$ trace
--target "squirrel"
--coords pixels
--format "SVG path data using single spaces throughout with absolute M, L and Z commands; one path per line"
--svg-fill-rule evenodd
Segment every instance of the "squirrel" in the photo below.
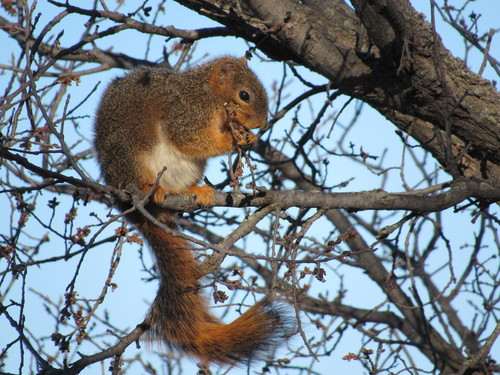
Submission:
M 146 194 L 154 187 L 158 172 L 165 166 L 165 171 L 157 184 L 146 208 L 157 220 L 175 230 L 174 213 L 160 207 L 167 194 L 193 194 L 202 206 L 213 202 L 213 188 L 207 185 L 197 186 L 203 175 L 208 158 L 226 153 L 240 146 L 248 146 L 256 140 L 250 129 L 262 128 L 267 124 L 268 102 L 267 95 L 260 81 L 249 68 L 245 59 L 223 56 L 189 70 L 174 73 L 160 66 L 143 66 L 112 82 L 103 95 L 96 116 L 94 145 L 105 182 L 117 188 L 124 188 L 131 183 Z M 286 317 L 281 307 L 265 298 L 227 326 L 209 312 L 207 299 L 199 289 L 198 280 L 203 276 L 190 250 L 189 242 L 164 231 L 135 210 L 127 215 L 127 219 L 137 226 L 153 250 L 160 279 L 158 292 L 144 323 L 149 329 L 151 337 L 164 341 L 168 347 L 176 349 L 207 364 L 233 364 L 247 360 L 262 359 L 288 332 Z M 131 206 L 121 203 L 119 207 L 123 212 Z

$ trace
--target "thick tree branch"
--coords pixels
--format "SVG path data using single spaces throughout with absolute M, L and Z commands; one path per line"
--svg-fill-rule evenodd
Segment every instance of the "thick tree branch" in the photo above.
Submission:
M 281 209 L 286 209 L 291 207 L 335 209 L 345 209 L 350 211 L 367 210 L 404 210 L 422 213 L 441 211 L 454 206 L 473 197 L 492 202 L 500 201 L 500 184 L 491 184 L 472 180 L 464 179 L 450 184 L 450 189 L 442 193 L 431 195 L 417 191 L 410 193 L 389 193 L 382 190 L 376 190 L 353 193 L 332 193 L 291 190 L 281 191 L 261 190 L 255 194 L 229 193 L 216 192 L 213 206 L 232 207 L 261 207 L 269 205 L 276 205 Z M 178 196 L 173 195 L 167 198 L 161 207 L 169 209 L 187 212 L 202 208 L 196 201 L 193 196 L 184 195 Z M 442 188 L 448 188 L 444 183 Z
M 353 2 L 358 15 L 358 25 L 353 25 L 356 16 L 344 7 L 337 14 L 316 12 L 318 5 L 314 2 L 297 3 L 291 0 L 284 0 L 277 3 L 264 0 L 248 0 L 243 7 L 236 7 L 231 0 L 177 0 L 181 3 L 231 28 L 236 29 L 248 39 L 256 42 L 259 48 L 276 58 L 276 50 L 287 59 L 292 59 L 328 78 L 334 87 L 338 87 L 345 93 L 367 102 L 402 130 L 416 138 L 426 150 L 430 151 L 448 171 L 452 171 L 448 157 L 443 156 L 443 141 L 447 143 L 454 156 L 462 155 L 465 161 L 457 160 L 459 171 L 464 176 L 500 180 L 500 95 L 491 84 L 473 73 L 460 60 L 453 57 L 433 32 L 431 26 L 411 6 L 406 0 L 402 2 L 392 1 L 382 2 L 361 0 Z M 376 49 L 368 50 L 358 45 L 357 41 L 366 39 L 359 26 L 361 22 L 368 28 L 368 33 L 382 53 Z M 325 0 L 323 8 L 337 9 L 339 1 Z M 449 131 L 454 138 L 450 139 L 440 133 Z M 442 74 L 437 74 L 436 63 L 441 65 Z M 254 36 L 257 29 L 261 33 L 260 41 Z M 427 133 L 425 140 L 421 133 Z M 277 43 L 281 49 L 274 48 Z
M 282 209 L 291 207 L 312 208 L 312 207 L 329 209 L 340 208 L 354 211 L 383 209 L 392 210 L 406 210 L 421 213 L 440 211 L 454 206 L 470 198 L 477 198 L 486 202 L 493 202 L 500 201 L 500 184 L 464 179 L 451 183 L 449 190 L 439 194 L 429 195 L 427 191 L 421 192 L 417 191 L 410 193 L 390 193 L 380 190 L 352 193 L 335 193 L 300 191 L 280 191 L 260 190 L 255 194 L 229 193 L 216 192 L 213 206 L 230 207 L 261 207 L 274 205 Z M 98 194 L 111 194 L 123 202 L 130 202 L 130 196 L 125 191 L 96 183 L 91 180 L 83 180 L 68 176 L 42 168 L 31 163 L 25 158 L 13 152 L 2 146 L 0 150 L 0 157 L 10 160 L 45 178 L 40 184 L 44 186 L 50 181 L 67 183 L 82 188 L 87 188 Z M 204 207 L 198 204 L 193 196 L 185 195 L 173 195 L 168 197 L 163 204 L 164 208 L 183 212 L 193 211 Z M 443 184 L 442 189 L 449 187 Z

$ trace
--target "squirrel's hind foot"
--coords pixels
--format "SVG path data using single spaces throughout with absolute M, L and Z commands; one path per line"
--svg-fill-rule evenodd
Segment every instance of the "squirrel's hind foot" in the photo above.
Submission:
M 205 184 L 205 185 L 191 187 L 188 191 L 188 194 L 195 195 L 196 197 L 196 201 L 201 204 L 205 206 L 207 206 L 213 203 L 214 199 L 214 189 L 211 187 Z

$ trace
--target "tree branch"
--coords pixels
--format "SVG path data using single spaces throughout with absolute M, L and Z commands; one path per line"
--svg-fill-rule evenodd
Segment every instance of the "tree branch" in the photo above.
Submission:
M 200 7 L 210 10 L 201 13 L 236 30 L 248 40 L 255 41 L 259 48 L 273 57 L 281 53 L 285 59 L 292 59 L 329 79 L 332 86 L 341 89 L 345 94 L 358 98 L 371 105 L 403 131 L 412 136 L 418 135 L 426 127 L 427 140 L 436 138 L 436 133 L 446 131 L 445 122 L 451 123 L 451 133 L 458 141 L 451 144 L 454 157 L 460 156 L 465 149 L 465 157 L 475 162 L 459 165 L 461 175 L 482 179 L 500 180 L 500 127 L 497 120 L 500 116 L 500 95 L 491 84 L 469 70 L 462 61 L 455 58 L 448 52 L 439 40 L 436 45 L 432 29 L 412 7 L 407 1 L 353 1 L 359 18 L 367 27 L 370 35 L 374 33 L 379 48 L 365 49 L 356 42 L 366 38 L 352 22 L 357 18 L 344 9 L 334 16 L 327 12 L 322 13 L 315 11 L 308 5 L 290 0 L 284 0 L 277 3 L 264 0 L 245 1 L 246 7 L 233 8 L 230 0 L 177 0 L 182 4 L 199 11 Z M 443 155 L 442 145 L 438 142 L 427 142 L 421 137 L 416 137 L 423 147 L 437 157 L 447 171 L 450 167 Z M 433 46 L 437 46 L 437 56 L 443 67 L 443 80 L 436 75 L 432 54 Z M 325 0 L 325 6 L 336 8 L 338 1 Z M 444 91 L 441 84 L 449 81 L 449 90 Z M 260 40 L 255 39 L 255 30 L 259 30 Z

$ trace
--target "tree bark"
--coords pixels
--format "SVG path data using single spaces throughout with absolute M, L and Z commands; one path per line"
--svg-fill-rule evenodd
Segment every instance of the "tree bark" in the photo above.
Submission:
M 225 25 L 241 36 L 256 43 L 257 47 L 275 59 L 293 60 L 324 76 L 345 94 L 359 99 L 369 104 L 405 133 L 417 140 L 423 148 L 431 152 L 446 170 L 455 177 L 461 176 L 500 181 L 500 95 L 491 84 L 467 68 L 463 61 L 454 57 L 443 45 L 432 24 L 424 20 L 424 16 L 416 12 L 408 1 L 352 0 L 355 11 L 341 0 L 305 0 L 301 3 L 291 0 L 274 1 L 260 0 L 233 1 L 229 0 L 176 0 L 180 3 Z

